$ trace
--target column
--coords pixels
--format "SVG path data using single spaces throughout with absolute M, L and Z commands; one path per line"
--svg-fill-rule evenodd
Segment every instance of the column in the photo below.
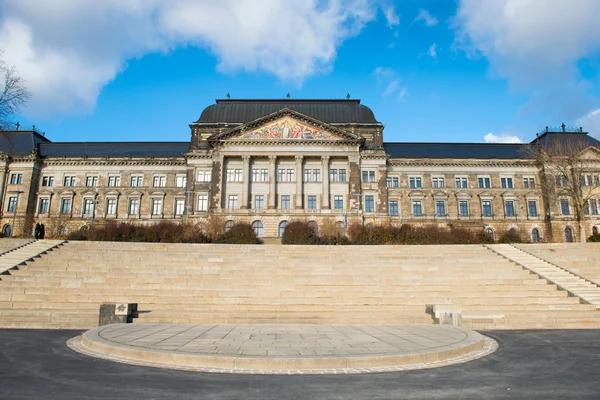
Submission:
M 219 208 L 222 209 L 226 208 L 226 202 L 225 198 L 226 192 L 226 173 L 225 156 L 221 156 L 220 167 L 220 183 L 219 204 Z
M 243 184 L 241 204 L 241 209 L 248 209 L 250 186 L 251 182 L 250 175 L 250 156 L 246 155 L 242 157 L 243 159 Z
M 277 156 L 272 154 L 269 158 L 269 200 L 268 209 L 276 209 L 276 183 L 277 173 L 276 166 Z
M 329 186 L 329 156 L 322 156 L 322 168 L 323 196 L 323 200 L 322 209 L 330 209 L 329 201 L 330 203 Z
M 5 191 L 6 173 L 7 167 L 6 169 L 6 164 L 1 167 L 0 168 L 0 215 L 3 215 L 5 211 L 4 209 L 5 197 Z
M 296 172 L 295 170 L 296 178 L 296 192 L 295 209 L 303 209 L 303 157 L 302 155 L 295 156 L 296 164 Z

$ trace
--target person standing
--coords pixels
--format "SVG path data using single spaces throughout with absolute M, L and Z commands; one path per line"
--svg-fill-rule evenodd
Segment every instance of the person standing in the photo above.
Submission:
M 41 226 L 39 222 L 38 221 L 35 225 L 34 230 L 34 238 L 37 239 L 35 240 L 40 239 L 41 231 Z
M 42 239 L 43 240 L 45 236 L 45 227 L 43 223 L 40 226 L 40 239 Z

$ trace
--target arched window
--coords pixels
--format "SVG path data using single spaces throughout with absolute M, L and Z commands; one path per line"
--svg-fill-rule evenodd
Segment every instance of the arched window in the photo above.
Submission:
M 60 236 L 66 236 L 68 233 L 68 228 L 65 226 L 60 226 L 57 231 L 57 234 Z
M 596 226 L 595 225 L 592 229 L 592 234 L 594 235 L 598 235 L 598 227 Z
M 486 228 L 484 231 L 485 235 L 491 240 L 494 240 L 494 232 L 492 228 Z
M 281 221 L 279 224 L 278 236 L 281 237 L 282 237 L 289 223 L 287 222 L 289 221 Z
M 540 241 L 540 237 L 539 230 L 536 228 L 535 227 L 532 231 L 531 236 L 531 242 L 533 243 L 537 243 Z
M 2 232 L 5 237 L 11 237 L 12 235 L 12 225 L 8 224 L 5 224 L 2 229 Z
M 566 229 L 565 227 L 565 236 L 566 242 L 570 243 L 573 242 L 573 233 L 571 227 L 567 227 Z
M 346 227 L 344 223 L 345 222 L 337 221 L 335 227 L 336 225 L 336 233 L 341 236 L 346 236 Z
M 318 233 L 318 225 L 316 221 L 309 221 L 308 224 L 309 230 L 310 228 L 313 233 L 313 234 L 317 235 Z
M 263 224 L 262 222 L 257 220 L 252 223 L 252 225 L 251 225 L 255 233 L 258 237 L 263 237 L 264 234 L 263 229 Z
M 227 232 L 235 225 L 233 224 L 235 224 L 233 220 L 228 220 L 225 224 L 224 228 L 226 233 Z
M 517 234 L 517 230 L 515 228 L 511 228 L 510 230 L 509 228 L 509 232 L 511 235 L 515 235 Z

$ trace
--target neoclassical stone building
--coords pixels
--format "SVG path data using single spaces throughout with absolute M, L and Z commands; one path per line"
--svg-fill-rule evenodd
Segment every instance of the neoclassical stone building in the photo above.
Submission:
M 36 221 L 44 222 L 49 234 L 62 234 L 74 229 L 111 220 L 150 223 L 159 220 L 205 223 L 213 214 L 229 225 L 236 220 L 252 223 L 259 235 L 276 238 L 289 221 L 299 219 L 320 224 L 327 218 L 341 230 L 355 222 L 366 224 L 428 224 L 467 227 L 498 235 L 512 228 L 526 239 L 549 241 L 578 240 L 579 231 L 572 210 L 550 176 L 531 157 L 524 144 L 435 143 L 384 142 L 384 125 L 376 119 L 372 111 L 357 100 L 241 100 L 225 99 L 207 107 L 196 122 L 191 123 L 191 140 L 186 142 L 54 142 L 35 131 L 0 131 L 0 206 L 3 232 L 30 233 Z M 592 184 L 597 186 L 600 172 L 599 142 L 580 130 L 570 132 L 564 128 L 555 130 L 548 129 L 535 141 L 558 141 L 575 134 L 590 143 L 589 168 Z M 600 222 L 596 198 L 585 220 L 588 235 Z

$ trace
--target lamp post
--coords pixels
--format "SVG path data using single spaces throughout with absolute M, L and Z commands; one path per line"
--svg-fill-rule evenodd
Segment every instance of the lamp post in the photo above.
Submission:
M 16 194 L 16 199 L 13 216 L 12 224 L 11 235 L 9 236 L 13 237 L 14 236 L 15 224 L 16 216 L 18 207 L 19 197 L 20 194 L 25 193 L 22 191 L 16 191 L 10 193 Z

